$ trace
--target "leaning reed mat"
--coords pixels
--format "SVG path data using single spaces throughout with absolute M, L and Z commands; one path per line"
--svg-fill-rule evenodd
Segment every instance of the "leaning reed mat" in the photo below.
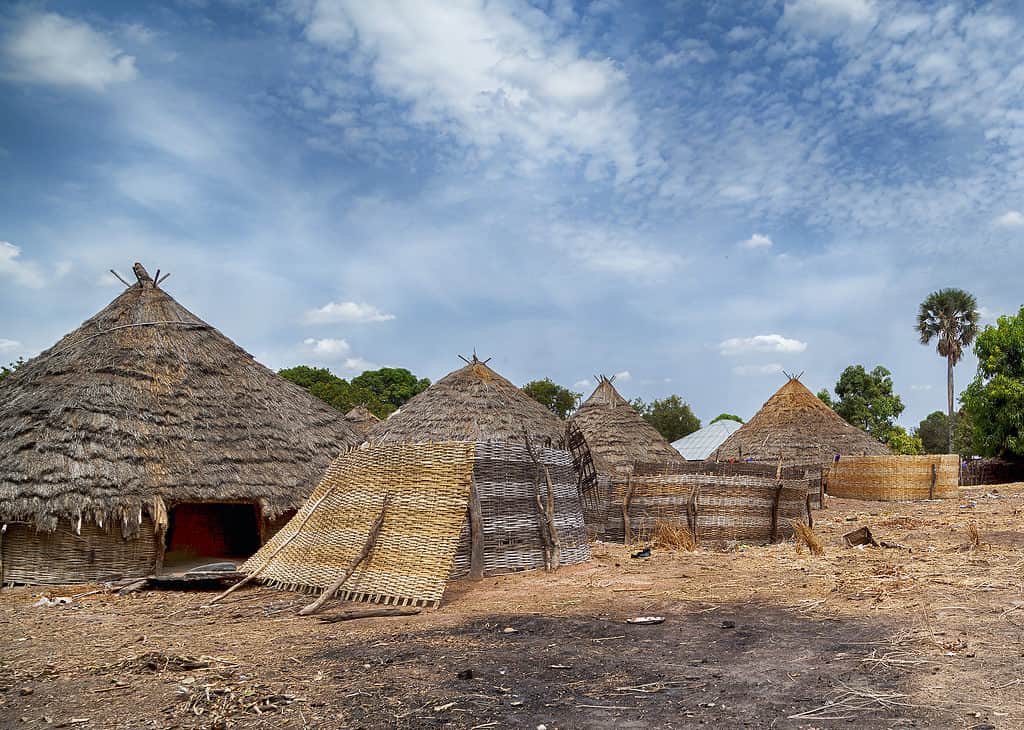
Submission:
M 342 599 L 406 605 L 438 605 L 443 595 L 460 531 L 466 519 L 475 445 L 472 441 L 411 444 L 391 443 L 357 449 L 340 456 L 331 464 L 320 484 L 292 520 L 240 568 L 243 572 L 260 571 L 257 578 L 268 584 L 292 590 L 320 591 L 337 579 L 362 550 L 387 493 L 392 496 L 379 535 L 368 560 L 361 564 L 339 592 Z
M 612 482 L 604 539 L 620 541 L 624 539 L 622 508 L 628 488 L 631 492 L 628 511 L 632 536 L 650 535 L 656 521 L 665 520 L 687 526 L 694 531 L 698 542 L 705 545 L 736 543 L 762 544 L 772 540 L 773 508 L 778 493 L 778 505 L 775 516 L 775 539 L 792 536 L 793 529 L 788 520 L 808 521 L 808 480 L 785 480 L 779 481 L 762 477 L 692 474 L 678 474 L 617 479 Z
M 37 531 L 34 525 L 19 523 L 8 523 L 6 534 L 0 536 L 0 559 L 2 563 L 2 579 L 0 583 L 59 584 L 99 582 L 148 576 L 156 568 L 157 544 L 153 523 L 148 516 L 143 516 L 137 537 L 126 539 L 119 528 L 105 529 L 90 521 L 83 521 L 77 534 L 72 523 L 62 519 L 53 532 Z
M 491 576 L 544 567 L 544 548 L 541 536 L 541 520 L 545 518 L 538 508 L 537 497 L 547 506 L 547 483 L 544 471 L 533 462 L 526 447 L 522 444 L 501 442 L 477 442 L 475 451 L 473 479 L 480 502 L 484 542 L 484 575 Z M 546 466 L 551 478 L 554 507 L 554 522 L 559 541 L 561 566 L 585 562 L 591 558 L 576 473 L 571 452 L 549 448 L 535 448 L 537 458 Z M 463 528 L 451 577 L 459 577 L 469 573 L 470 538 L 468 525 Z
M 856 499 L 889 501 L 916 500 L 935 498 L 954 498 L 958 497 L 959 471 L 959 457 L 954 454 L 898 456 L 842 456 L 839 461 L 830 466 L 827 473 L 827 493 L 832 496 Z M 935 476 L 934 491 L 932 487 L 933 466 Z

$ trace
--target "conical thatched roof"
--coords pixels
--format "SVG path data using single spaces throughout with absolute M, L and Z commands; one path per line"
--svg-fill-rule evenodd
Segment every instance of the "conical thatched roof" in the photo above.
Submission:
M 29 521 L 52 530 L 60 519 L 91 519 L 104 526 L 115 522 L 138 525 L 143 512 L 156 510 L 154 496 L 173 501 L 241 500 L 259 501 L 267 518 L 298 505 L 312 491 L 327 465 L 340 451 L 361 441 L 337 411 L 264 367 L 225 336 L 180 305 L 136 263 L 136 282 L 93 318 L 5 378 L 0 388 L 0 519 Z
M 379 418 L 371 412 L 363 405 L 358 405 L 345 414 L 345 418 L 349 425 L 361 436 L 366 436 L 375 426 L 381 422 Z
M 824 464 L 832 461 L 835 455 L 879 455 L 891 453 L 886 446 L 863 431 L 849 424 L 818 398 L 796 378 L 791 378 L 763 406 L 753 418 L 725 440 L 716 452 L 719 460 L 738 459 L 776 463 L 781 456 L 783 464 Z
M 601 376 L 595 390 L 571 418 L 583 434 L 591 453 L 595 468 L 599 474 L 616 474 L 631 473 L 635 463 L 680 463 L 684 461 L 681 456 L 656 429 L 651 426 L 617 391 L 609 378 Z
M 564 441 L 564 423 L 552 413 L 474 355 L 466 366 L 447 375 L 407 402 L 395 413 L 372 429 L 368 437 L 372 442 L 473 441 L 499 441 L 524 442 L 524 430 L 535 445 L 556 446 Z

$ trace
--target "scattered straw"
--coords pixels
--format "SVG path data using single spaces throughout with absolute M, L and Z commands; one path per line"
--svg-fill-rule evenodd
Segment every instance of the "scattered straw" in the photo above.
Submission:
M 814 555 L 819 556 L 825 554 L 824 545 L 821 540 L 814 532 L 811 528 L 801 521 L 795 520 L 789 520 L 790 524 L 794 527 L 796 544 L 798 552 L 805 545 Z
M 969 541 L 968 549 L 979 549 L 982 545 L 980 533 L 975 523 L 971 522 L 967 528 L 967 533 Z

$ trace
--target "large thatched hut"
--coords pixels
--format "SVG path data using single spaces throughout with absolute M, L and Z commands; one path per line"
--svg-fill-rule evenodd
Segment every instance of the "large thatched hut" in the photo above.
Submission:
M 724 461 L 729 460 L 763 462 L 775 464 L 781 459 L 783 464 L 830 464 L 836 455 L 882 455 L 892 453 L 886 446 L 865 432 L 849 424 L 818 398 L 796 378 L 790 378 L 762 407 L 754 417 L 725 440 L 715 452 L 714 459 Z
M 362 436 L 366 436 L 376 425 L 380 423 L 380 419 L 375 415 L 364 405 L 358 405 L 349 410 L 345 415 L 345 419 L 355 432 Z
M 618 475 L 631 473 L 636 463 L 654 463 L 675 464 L 682 463 L 685 459 L 616 391 L 611 378 L 600 376 L 598 385 L 590 396 L 572 416 L 571 421 L 581 432 L 589 448 L 595 469 L 599 475 Z
M 336 411 L 258 363 L 225 336 L 180 305 L 137 263 L 136 281 L 104 309 L 0 383 L 0 503 L 2 582 L 65 583 L 147 575 L 176 558 L 184 562 L 205 557 L 244 557 L 252 553 L 302 503 L 334 456 L 361 440 Z
M 453 577 L 471 573 L 474 543 L 479 546 L 484 574 L 492 575 L 545 566 L 547 548 L 541 524 L 550 518 L 556 532 L 562 565 L 590 560 L 580 496 L 580 481 L 574 460 L 566 445 L 565 425 L 560 419 L 474 355 L 463 367 L 445 376 L 403 405 L 400 410 L 374 428 L 367 437 L 371 444 L 412 444 L 428 442 L 475 442 L 473 491 L 470 495 L 469 517 L 478 516 L 481 529 L 478 542 L 473 533 L 474 519 L 466 519 L 454 560 Z

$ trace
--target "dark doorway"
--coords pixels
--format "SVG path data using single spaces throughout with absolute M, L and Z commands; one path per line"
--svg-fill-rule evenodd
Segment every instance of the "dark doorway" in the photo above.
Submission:
M 191 566 L 221 560 L 240 562 L 254 553 L 260 548 L 259 511 L 256 505 L 243 503 L 184 503 L 173 506 L 169 512 L 164 565 L 176 567 Z

